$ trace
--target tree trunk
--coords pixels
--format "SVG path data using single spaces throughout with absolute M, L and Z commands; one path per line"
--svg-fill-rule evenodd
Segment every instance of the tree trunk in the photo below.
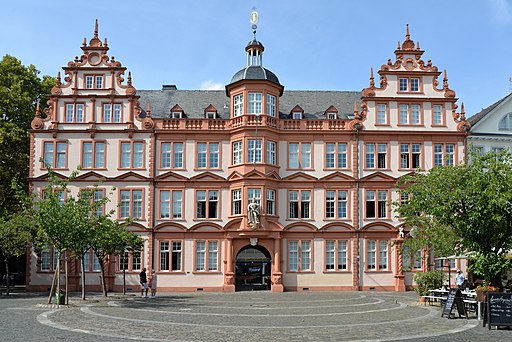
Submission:
M 8 297 L 10 290 L 10 281 L 9 264 L 9 258 L 6 257 L 5 260 L 6 279 L 6 294 Z
M 126 293 L 126 263 L 123 263 L 123 295 L 127 294 Z
M 81 296 L 82 300 L 84 300 L 86 299 L 85 288 L 85 283 L 86 279 L 85 275 L 85 271 L 84 266 L 85 268 L 85 262 L 83 254 L 82 257 L 80 261 L 81 265 Z
M 103 294 L 106 298 L 107 296 L 107 291 L 105 275 L 104 264 L 105 266 L 104 258 L 100 258 L 98 257 L 101 261 L 101 265 L 100 270 L 101 268 L 102 286 L 102 288 Z
M 57 286 L 56 291 L 57 301 L 57 305 L 60 306 L 60 296 L 61 284 L 60 264 L 61 254 L 60 250 L 58 254 L 57 265 Z
M 64 259 L 65 275 L 65 305 L 69 305 L 68 300 L 69 302 L 69 282 L 68 275 L 69 277 L 68 270 L 68 254 L 66 251 Z M 60 301 L 60 296 L 59 299 Z
M 51 304 L 52 294 L 53 294 L 56 280 L 56 274 L 57 270 L 55 270 L 53 275 L 52 282 L 50 289 L 50 291 L 48 300 L 48 304 Z

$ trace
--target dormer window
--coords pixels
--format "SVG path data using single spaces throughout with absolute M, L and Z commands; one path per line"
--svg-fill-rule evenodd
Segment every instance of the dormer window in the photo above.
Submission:
M 86 75 L 85 78 L 85 88 L 88 89 L 102 89 L 103 87 L 103 76 L 101 75 Z
M 180 119 L 184 117 L 184 110 L 177 104 L 173 107 L 172 107 L 170 111 L 171 113 L 170 117 L 174 119 Z
M 332 120 L 336 120 L 337 118 L 338 110 L 332 105 L 325 111 L 324 115 L 325 115 L 327 119 Z
M 292 119 L 297 120 L 303 119 L 302 118 L 302 112 L 292 112 Z
M 215 107 L 211 104 L 209 106 L 205 108 L 204 112 L 205 116 L 205 118 L 210 119 L 216 119 L 217 117 L 217 111 Z
M 210 111 L 209 111 L 205 113 L 206 118 L 211 119 L 215 119 L 216 117 L 216 112 Z
M 337 113 L 330 112 L 328 113 L 327 114 L 327 119 L 332 120 L 338 119 L 337 118 Z

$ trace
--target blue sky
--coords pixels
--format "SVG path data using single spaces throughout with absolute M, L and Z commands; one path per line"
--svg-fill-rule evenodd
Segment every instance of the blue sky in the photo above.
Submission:
M 360 90 L 367 86 L 370 66 L 376 70 L 394 55 L 398 40 L 404 41 L 406 22 L 410 27 L 411 39 L 420 42 L 425 62 L 429 59 L 441 70 L 446 69 L 450 86 L 464 104 L 469 117 L 507 94 L 511 88 L 509 80 L 512 75 L 512 0 L 411 0 L 407 1 L 359 0 L 354 1 L 328 0 L 321 1 L 291 0 L 216 0 L 202 1 L 140 0 L 75 2 L 59 0 L 19 0 L 2 3 L 0 14 L 3 29 L 0 38 L 0 56 L 9 54 L 21 59 L 24 64 L 33 64 L 44 74 L 55 76 L 62 66 L 81 53 L 80 47 L 84 37 L 92 38 L 95 18 L 99 18 L 99 37 L 108 39 L 110 51 L 132 74 L 134 86 L 138 89 L 160 89 L 162 84 L 176 84 L 179 89 L 223 88 L 235 72 L 246 65 L 245 46 L 252 36 L 248 15 L 254 5 L 260 13 L 257 37 L 265 46 L 263 65 L 275 73 L 287 90 Z

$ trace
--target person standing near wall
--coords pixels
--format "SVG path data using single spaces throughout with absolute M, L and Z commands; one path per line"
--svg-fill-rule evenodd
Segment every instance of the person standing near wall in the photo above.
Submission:
M 147 281 L 146 268 L 143 268 L 139 275 L 140 279 L 141 291 L 141 296 L 144 297 L 148 297 L 148 285 Z M 144 292 L 145 290 L 145 294 L 144 296 Z
M 157 287 L 157 275 L 153 269 L 150 281 L 151 295 L 152 298 L 156 297 Z

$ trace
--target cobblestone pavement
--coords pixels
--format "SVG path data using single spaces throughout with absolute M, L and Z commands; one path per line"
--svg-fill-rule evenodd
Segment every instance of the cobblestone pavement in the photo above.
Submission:
M 91 296 L 84 302 L 72 296 L 69 308 L 44 305 L 46 298 L 42 295 L 20 294 L 8 297 L 0 295 L 0 335 L 3 341 L 123 341 L 128 340 L 169 341 L 384 341 L 408 340 L 421 341 L 512 341 L 512 330 L 488 330 L 474 317 L 449 319 L 441 317 L 440 307 L 418 304 L 416 293 L 366 292 L 299 292 L 278 293 L 264 292 L 239 292 L 235 293 L 180 293 L 164 294 L 156 298 L 141 298 L 134 295 L 121 296 L 114 294 L 106 299 L 96 294 Z

